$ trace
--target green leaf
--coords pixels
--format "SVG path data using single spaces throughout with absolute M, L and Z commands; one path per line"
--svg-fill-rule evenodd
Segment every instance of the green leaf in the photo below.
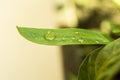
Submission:
M 72 73 L 70 73 L 68 74 L 69 80 L 77 80 L 77 76 Z
M 112 28 L 112 32 L 118 35 L 120 35 L 120 24 L 116 24 L 111 21 L 109 21 Z
M 116 75 L 114 74 L 117 74 L 120 69 L 120 38 L 116 40 L 107 45 L 101 50 L 100 49 L 100 48 L 94 51 L 88 55 L 81 65 L 79 71 L 78 80 L 113 80 L 115 79 L 111 79 Z
M 82 29 L 71 28 L 59 29 L 44 29 L 32 28 L 18 27 L 17 26 L 18 30 L 22 36 L 31 41 L 39 44 L 52 45 L 70 45 L 85 44 L 108 44 L 110 41 L 100 33 L 94 31 Z
M 116 40 L 108 45 L 102 50 L 100 51 L 96 59 L 96 65 L 95 63 L 96 67 L 96 80 L 111 80 L 114 76 L 120 69 L 120 38 Z
M 94 79 L 95 77 L 95 66 L 96 58 L 99 52 L 102 48 L 101 46 L 100 48 L 96 49 L 89 54 L 87 56 L 84 60 L 80 67 L 78 76 L 78 80 L 96 80 Z

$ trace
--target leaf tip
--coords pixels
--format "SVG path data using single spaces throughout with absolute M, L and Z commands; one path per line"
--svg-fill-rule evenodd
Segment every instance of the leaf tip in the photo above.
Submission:
M 17 24 L 16 26 L 16 27 L 19 32 L 19 28 L 20 28 Z
M 16 27 L 19 33 L 23 36 L 22 31 L 21 29 L 23 28 L 17 25 L 16 26 Z

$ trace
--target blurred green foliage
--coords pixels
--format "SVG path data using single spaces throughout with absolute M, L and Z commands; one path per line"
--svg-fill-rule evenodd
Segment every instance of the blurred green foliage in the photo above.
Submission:
M 103 32 L 103 34 L 107 37 L 112 40 L 119 38 L 120 34 L 120 0 L 56 0 L 56 11 L 58 15 L 58 23 L 59 27 L 74 27 L 78 28 L 93 29 L 98 31 Z M 99 45 L 95 46 L 96 45 L 91 46 L 62 46 L 65 69 L 66 77 L 69 71 L 73 72 L 74 76 L 75 75 L 79 74 L 77 72 L 78 68 L 79 70 L 79 65 L 80 65 L 82 61 L 80 60 L 84 57 L 91 51 L 96 48 L 100 46 Z M 66 79 L 66 80 L 70 80 L 67 76 Z
M 120 24 L 120 1 L 118 0 L 56 0 L 56 10 L 58 14 L 59 18 L 59 22 L 58 20 L 59 26 L 70 27 L 74 27 L 89 28 L 96 29 L 98 28 L 105 32 L 110 32 L 110 26 L 107 22 L 107 21 L 111 21 L 115 23 L 115 24 L 118 23 Z

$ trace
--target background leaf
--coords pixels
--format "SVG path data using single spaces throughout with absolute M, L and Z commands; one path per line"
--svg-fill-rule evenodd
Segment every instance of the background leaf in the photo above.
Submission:
M 69 76 L 69 80 L 77 80 L 77 75 L 76 77 L 73 73 L 69 73 L 68 76 Z
M 115 75 L 116 74 L 119 72 L 120 68 L 120 39 L 118 39 L 114 41 L 103 48 L 102 50 L 98 49 L 94 51 L 86 57 L 86 58 L 82 64 L 79 70 L 79 75 L 78 80 L 115 80 L 113 79 L 112 79 Z M 100 52 L 98 51 L 100 50 Z
M 120 36 L 120 24 L 116 24 L 111 21 L 109 21 L 112 28 L 112 32 Z
M 82 29 L 69 28 L 61 29 L 44 29 L 32 28 L 18 27 L 17 26 L 18 30 L 22 36 L 31 41 L 36 43 L 50 45 L 68 45 L 83 44 L 106 44 L 110 42 L 107 38 L 106 38 L 100 33 L 94 31 Z
M 95 63 L 96 67 L 96 80 L 111 80 L 120 69 L 120 38 L 116 40 L 108 45 L 102 50 L 100 51 L 96 59 L 96 65 Z
M 89 54 L 87 56 L 84 60 L 80 67 L 78 76 L 78 80 L 96 80 L 94 79 L 95 77 L 95 64 L 96 58 L 99 52 L 102 48 L 101 46 L 100 48 L 96 49 Z

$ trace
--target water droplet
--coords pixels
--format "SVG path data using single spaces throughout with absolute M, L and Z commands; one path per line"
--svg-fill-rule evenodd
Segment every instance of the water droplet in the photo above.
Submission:
M 54 32 L 50 31 L 48 31 L 45 35 L 45 39 L 48 40 L 54 40 L 55 38 L 56 37 Z
M 75 32 L 75 34 L 78 34 L 80 32 Z
M 63 42 L 65 39 L 65 37 L 62 37 Z
M 84 40 L 82 39 L 77 40 L 82 43 L 83 43 Z
M 72 40 L 75 40 L 77 38 L 73 37 Z
M 97 40 L 94 42 L 99 43 L 99 41 Z
M 79 32 L 75 32 L 75 40 L 80 41 L 78 42 L 83 42 L 81 38 L 77 37 L 79 36 Z

